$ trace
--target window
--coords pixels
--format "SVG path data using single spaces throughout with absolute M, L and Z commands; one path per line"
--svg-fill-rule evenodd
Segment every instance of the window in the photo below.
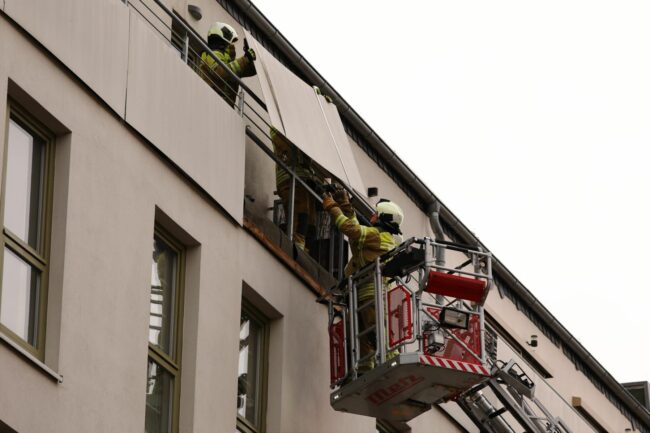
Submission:
M 0 330 L 42 361 L 44 356 L 49 248 L 49 232 L 51 209 L 54 140 L 52 135 L 14 104 L 10 103 L 5 144 L 5 165 L 2 194 L 3 245 L 0 262 L 2 271 L 0 295 Z
M 239 361 L 237 391 L 237 430 L 242 433 L 259 432 L 263 431 L 264 425 L 266 398 L 266 385 L 268 342 L 268 327 L 267 320 L 249 304 L 243 301 L 240 323 L 239 356 Z
M 650 410 L 650 384 L 646 381 L 644 382 L 622 383 L 621 385 L 642 405 L 647 409 Z
M 178 431 L 178 418 L 180 394 L 180 376 L 182 317 L 184 253 L 180 246 L 161 230 L 156 229 L 154 233 L 151 276 L 150 297 L 149 352 L 147 373 L 145 431 L 149 433 L 174 433 Z

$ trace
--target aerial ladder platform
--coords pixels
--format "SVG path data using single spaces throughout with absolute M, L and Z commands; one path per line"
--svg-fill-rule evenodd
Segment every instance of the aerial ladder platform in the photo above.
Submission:
M 437 242 L 428 238 L 410 238 L 392 251 L 382 256 L 350 277 L 331 292 L 329 307 L 330 357 L 331 365 L 331 402 L 333 409 L 395 421 L 407 421 L 430 409 L 431 405 L 453 399 L 490 377 L 490 372 L 486 362 L 484 339 L 485 330 L 483 306 L 492 279 L 490 254 L 456 244 Z M 472 269 L 450 268 L 436 263 L 436 256 L 444 254 L 442 250 L 454 250 L 467 257 L 466 264 Z M 369 283 L 375 284 L 375 298 L 359 306 L 357 289 Z M 374 308 L 375 325 L 360 330 L 360 315 L 368 308 Z M 375 348 L 369 353 L 361 354 L 361 340 L 365 334 L 372 334 Z M 362 374 L 359 368 L 371 358 L 375 361 L 376 367 Z
M 484 304 L 492 282 L 491 254 L 466 245 L 427 238 L 411 238 L 354 274 L 329 291 L 328 302 L 330 346 L 330 403 L 335 410 L 397 422 L 406 422 L 427 411 L 435 404 L 455 401 L 482 433 L 510 433 L 524 431 L 535 433 L 571 433 L 561 420 L 552 416 L 534 395 L 534 384 L 514 361 L 493 363 L 486 357 Z M 374 299 L 360 303 L 357 298 L 358 289 L 369 284 L 374 284 Z M 375 325 L 362 328 L 361 316 L 366 309 L 374 310 Z M 364 338 L 375 342 L 369 353 L 362 353 L 361 345 Z M 459 264 L 453 267 L 446 265 L 445 256 L 458 258 Z M 374 360 L 375 367 L 366 372 L 362 367 Z M 511 426 L 513 418 L 519 425 Z

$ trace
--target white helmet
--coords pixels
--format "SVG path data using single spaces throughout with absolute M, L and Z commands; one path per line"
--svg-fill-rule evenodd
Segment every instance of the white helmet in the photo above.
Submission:
M 380 220 L 384 222 L 392 225 L 393 224 L 399 227 L 402 223 L 404 219 L 404 214 L 402 210 L 398 205 L 393 202 L 383 199 L 381 199 L 376 206 L 377 213 Z
M 215 22 L 210 28 L 208 32 L 208 38 L 213 35 L 216 35 L 229 44 L 233 44 L 238 40 L 238 36 L 234 28 L 228 24 L 219 22 Z

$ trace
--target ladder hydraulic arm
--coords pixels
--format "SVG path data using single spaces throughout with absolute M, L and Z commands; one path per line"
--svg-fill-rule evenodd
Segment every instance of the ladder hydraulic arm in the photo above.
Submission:
M 554 417 L 535 395 L 535 385 L 514 360 L 508 362 L 498 361 L 493 365 L 490 379 L 472 388 L 460 397 L 457 402 L 467 415 L 480 429 L 482 433 L 512 433 L 520 431 L 519 428 L 524 428 L 527 433 L 573 433 L 559 417 Z M 486 392 L 482 392 L 488 387 L 503 406 L 498 410 L 490 401 Z M 513 428 L 503 415 L 509 413 L 518 424 Z

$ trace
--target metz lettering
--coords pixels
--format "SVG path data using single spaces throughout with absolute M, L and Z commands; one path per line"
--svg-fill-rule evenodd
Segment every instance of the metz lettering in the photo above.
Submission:
M 425 377 L 411 375 L 401 378 L 391 385 L 376 390 L 365 399 L 376 405 L 380 405 L 395 396 L 423 381 Z

